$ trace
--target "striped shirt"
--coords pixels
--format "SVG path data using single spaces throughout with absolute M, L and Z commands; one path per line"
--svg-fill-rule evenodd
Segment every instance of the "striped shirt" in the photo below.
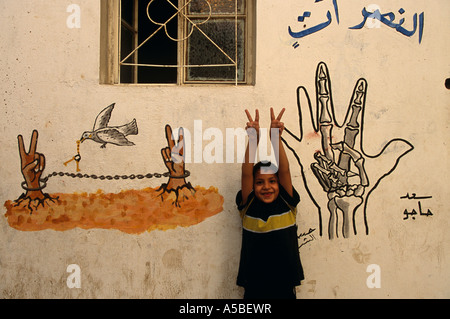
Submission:
M 243 287 L 262 285 L 281 285 L 294 286 L 299 285 L 304 278 L 298 247 L 296 218 L 297 212 L 297 205 L 300 200 L 299 195 L 294 188 L 292 198 L 283 187 L 279 185 L 280 193 L 275 201 L 269 204 L 264 203 L 257 198 L 253 192 L 249 195 L 246 203 L 242 203 L 242 195 L 240 190 L 236 197 L 236 203 L 241 216 L 243 229 L 242 238 L 241 256 L 237 281 L 238 285 Z

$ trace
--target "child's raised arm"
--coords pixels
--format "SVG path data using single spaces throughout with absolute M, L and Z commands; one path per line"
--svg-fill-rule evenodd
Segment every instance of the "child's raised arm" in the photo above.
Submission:
M 242 195 L 242 204 L 246 202 L 249 195 L 253 189 L 253 172 L 254 160 L 256 155 L 256 151 L 259 140 L 259 112 L 256 108 L 255 115 L 255 119 L 253 120 L 248 110 L 245 110 L 248 120 L 246 125 L 246 129 L 248 136 L 248 141 L 244 161 L 242 165 L 241 187 Z
M 280 121 L 285 109 L 284 107 L 276 118 L 272 107 L 270 111 L 271 113 L 271 142 L 273 146 L 274 151 L 277 152 L 278 150 L 278 158 L 277 156 L 278 164 L 278 172 L 279 182 L 288 193 L 291 196 L 293 196 L 293 190 L 291 177 L 288 159 L 281 139 L 281 135 L 284 129 L 284 123 Z M 272 137 L 272 129 L 278 129 L 278 134 Z

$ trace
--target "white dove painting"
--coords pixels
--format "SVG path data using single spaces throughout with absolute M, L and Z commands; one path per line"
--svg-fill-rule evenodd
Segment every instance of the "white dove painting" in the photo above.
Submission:
M 113 103 L 101 111 L 97 116 L 92 131 L 85 131 L 82 135 L 80 142 L 82 142 L 89 139 L 101 144 L 101 148 L 105 148 L 108 143 L 120 146 L 131 146 L 135 144 L 127 139 L 128 135 L 138 135 L 138 129 L 136 119 L 133 119 L 130 123 L 119 126 L 108 126 L 115 103 Z

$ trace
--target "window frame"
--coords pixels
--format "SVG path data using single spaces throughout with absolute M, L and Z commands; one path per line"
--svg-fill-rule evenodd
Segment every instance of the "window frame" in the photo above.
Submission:
M 256 0 L 246 0 L 245 13 L 244 55 L 244 77 L 243 81 L 234 80 L 230 81 L 202 80 L 190 81 L 186 79 L 187 44 L 186 41 L 181 41 L 177 47 L 178 60 L 177 69 L 177 83 L 120 83 L 120 30 L 121 26 L 120 7 L 121 0 L 101 0 L 100 7 L 101 12 L 100 31 L 100 74 L 99 79 L 101 84 L 148 86 L 193 86 L 216 85 L 255 85 L 255 79 L 256 19 Z M 186 28 L 187 21 L 178 15 L 179 25 L 183 24 L 181 28 Z M 137 67 L 135 67 L 135 81 L 137 78 Z

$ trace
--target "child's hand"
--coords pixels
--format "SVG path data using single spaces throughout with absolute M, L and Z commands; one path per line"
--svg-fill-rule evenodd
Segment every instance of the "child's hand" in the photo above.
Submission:
M 283 108 L 277 117 L 276 119 L 275 117 L 273 109 L 273 108 L 270 109 L 271 113 L 271 129 L 274 128 L 278 128 L 279 130 L 279 135 L 280 137 L 284 129 L 284 124 L 285 123 L 281 122 L 281 118 L 285 110 L 285 108 Z
M 248 110 L 246 109 L 245 111 L 249 121 L 247 123 L 245 128 L 250 139 L 251 138 L 257 138 L 259 135 L 259 129 L 260 131 L 259 122 L 259 113 L 258 109 L 256 109 L 255 114 L 255 120 L 253 120 Z

